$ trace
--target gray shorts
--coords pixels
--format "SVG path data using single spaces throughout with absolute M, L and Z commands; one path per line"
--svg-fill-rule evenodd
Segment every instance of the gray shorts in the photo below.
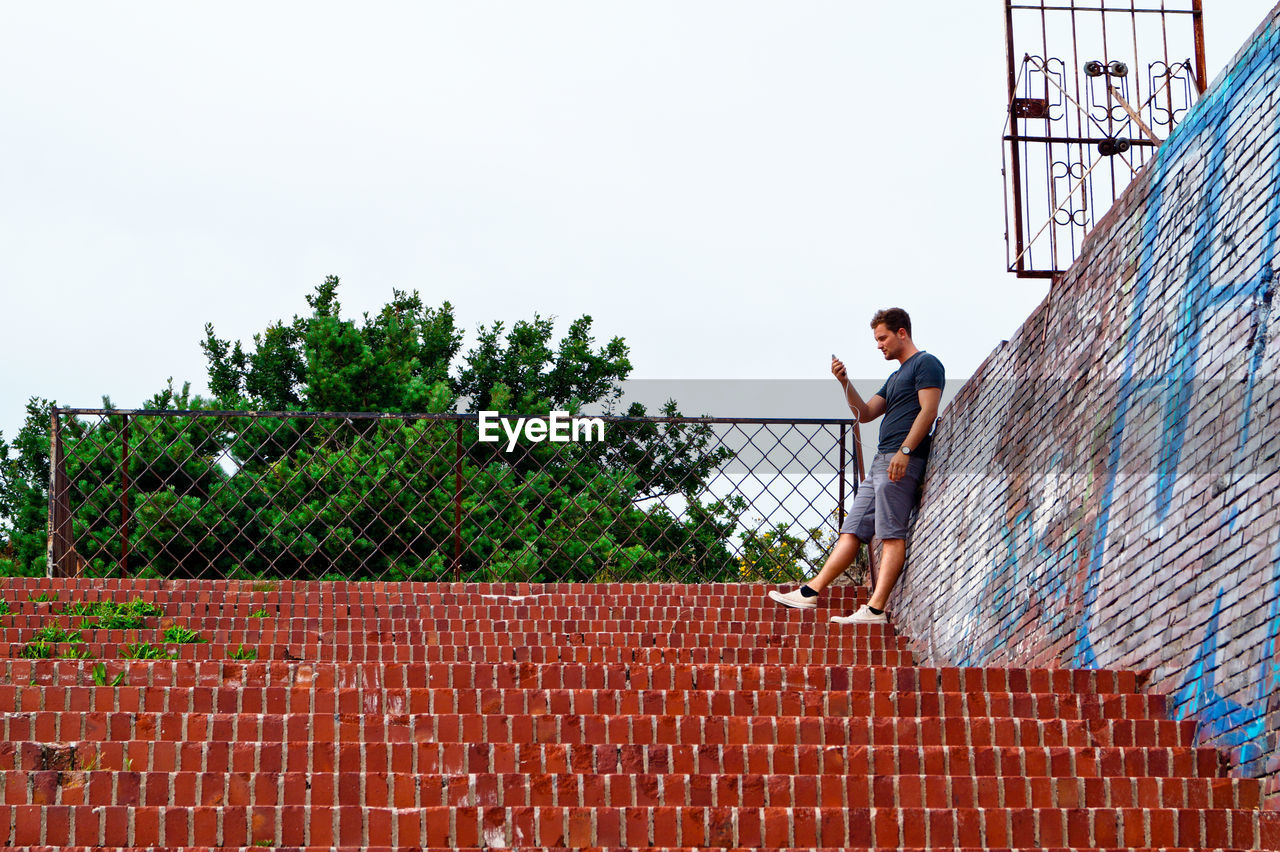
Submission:
M 925 466 L 925 459 L 910 458 L 905 476 L 895 482 L 888 480 L 888 466 L 895 453 L 877 453 L 873 458 L 869 472 L 860 484 L 840 532 L 852 534 L 864 543 L 870 542 L 873 536 L 880 539 L 905 539 L 910 514 L 915 504 L 919 485 Z

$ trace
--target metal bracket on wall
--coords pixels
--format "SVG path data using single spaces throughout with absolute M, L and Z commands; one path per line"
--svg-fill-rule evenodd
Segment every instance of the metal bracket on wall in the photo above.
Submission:
M 1202 0 L 1162 0 L 1158 4 L 1121 0 L 1096 0 L 1088 5 L 1066 4 L 1058 0 L 1005 0 L 1009 106 L 1003 135 L 1006 212 L 1007 269 L 1020 277 L 1052 279 L 1069 269 L 1088 233 L 1158 150 L 1163 140 L 1202 94 L 1206 77 Z

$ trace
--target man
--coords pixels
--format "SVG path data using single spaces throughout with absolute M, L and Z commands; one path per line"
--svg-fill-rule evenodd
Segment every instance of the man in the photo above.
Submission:
M 838 539 L 823 568 L 815 578 L 791 593 L 769 592 L 771 599 L 786 606 L 804 609 L 815 608 L 821 591 L 850 566 L 863 543 L 870 545 L 873 535 L 883 541 L 882 558 L 869 602 L 850 615 L 830 619 L 841 624 L 887 622 L 886 603 L 905 561 L 907 521 L 914 504 L 930 447 L 932 429 L 936 420 L 944 381 L 944 367 L 936 357 L 915 347 L 911 335 L 911 323 L 908 314 L 899 307 L 878 311 L 870 322 L 875 341 L 886 360 L 897 360 L 900 365 L 876 395 L 864 402 L 848 378 L 843 362 L 833 356 L 832 373 L 841 384 L 851 410 L 862 423 L 883 416 L 877 450 L 865 479 L 860 485 Z

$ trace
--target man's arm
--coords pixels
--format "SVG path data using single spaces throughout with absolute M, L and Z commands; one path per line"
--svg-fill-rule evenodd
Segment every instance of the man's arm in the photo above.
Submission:
M 848 405 L 860 422 L 868 422 L 882 416 L 885 410 L 886 400 L 878 394 L 874 395 L 869 401 L 863 401 L 852 383 L 848 380 L 844 364 L 838 359 L 832 359 L 832 373 L 842 385 Z
M 941 394 L 941 388 L 923 388 L 918 391 L 918 398 L 921 409 L 914 421 L 904 444 L 914 452 L 930 432 L 937 417 Z M 888 475 L 891 481 L 897 481 L 905 475 L 909 458 L 899 449 L 895 454 L 888 467 Z

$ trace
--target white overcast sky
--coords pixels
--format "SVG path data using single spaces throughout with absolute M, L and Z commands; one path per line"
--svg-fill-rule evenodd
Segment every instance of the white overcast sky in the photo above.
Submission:
M 825 376 L 831 351 L 842 354 L 856 377 L 887 375 L 865 325 L 875 308 L 896 304 L 912 311 L 917 343 L 942 357 L 950 378 L 964 378 L 1042 300 L 1047 285 L 1006 275 L 1000 141 L 1006 100 L 1002 4 L 998 0 L 867 2 L 824 0 L 503 0 L 384 2 L 4 2 L 0 9 L 0 429 L 11 439 L 32 394 L 92 408 L 108 393 L 119 407 L 137 406 L 170 376 L 205 390 L 202 326 L 212 320 L 221 336 L 246 339 L 272 321 L 306 311 L 304 296 L 328 274 L 340 275 L 348 314 L 377 309 L 395 288 L 418 289 L 429 304 L 450 300 L 464 329 L 497 319 L 592 314 L 599 339 L 622 334 L 632 347 L 635 379 L 813 379 Z M 1273 0 L 1205 0 L 1208 58 L 1213 78 L 1270 10 Z

